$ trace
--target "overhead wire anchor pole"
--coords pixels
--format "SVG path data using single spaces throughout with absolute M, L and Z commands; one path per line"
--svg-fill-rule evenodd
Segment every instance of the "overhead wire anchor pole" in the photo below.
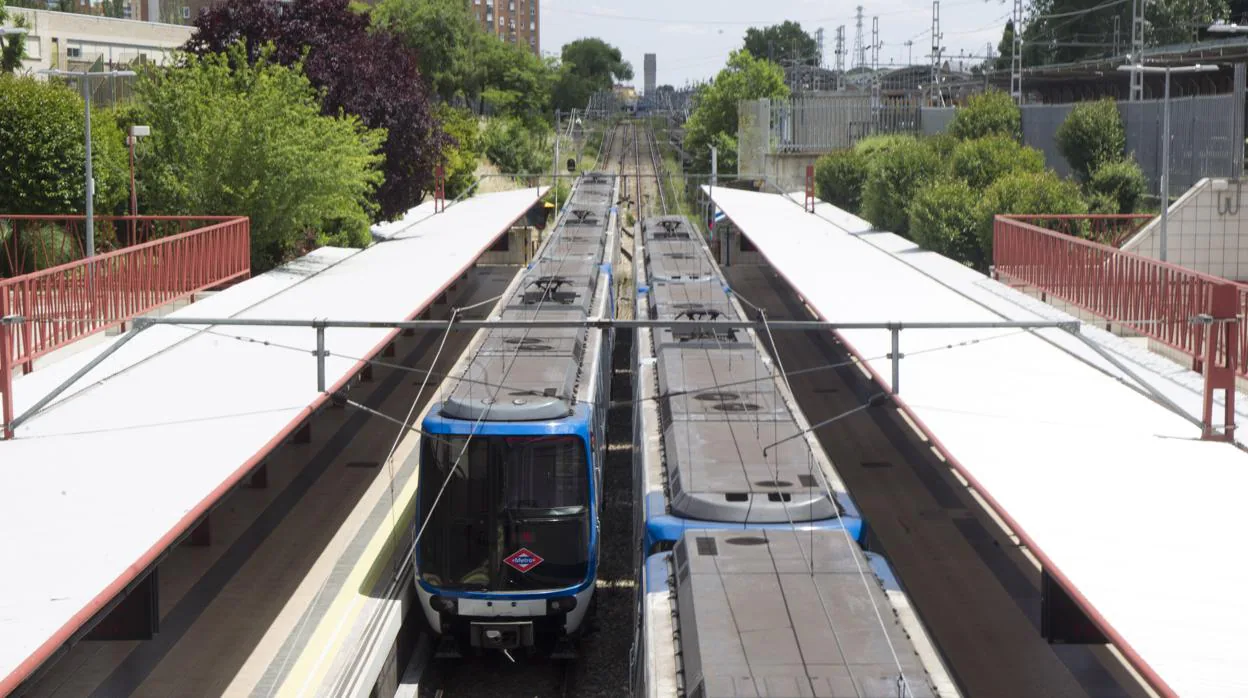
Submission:
M 324 319 L 319 321 L 314 321 L 314 325 L 316 332 L 316 347 L 315 354 L 317 358 L 317 391 L 321 393 L 326 392 L 326 370 L 325 361 L 326 357 L 325 344 L 325 335 L 326 327 Z

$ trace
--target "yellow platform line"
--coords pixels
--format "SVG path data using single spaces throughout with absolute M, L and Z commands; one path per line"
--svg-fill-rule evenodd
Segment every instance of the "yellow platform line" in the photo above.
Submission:
M 296 663 L 283 682 L 277 696 L 312 696 L 325 681 L 325 675 L 338 655 L 350 628 L 360 612 L 360 607 L 371 598 L 368 593 L 360 590 L 372 590 L 383 572 L 393 569 L 388 563 L 398 541 L 414 516 L 414 501 L 419 472 L 414 472 L 393 503 L 387 521 L 393 521 L 394 507 L 402 507 L 400 516 L 389 529 L 383 523 L 374 534 L 302 651 Z M 403 462 L 397 452 L 394 459 Z

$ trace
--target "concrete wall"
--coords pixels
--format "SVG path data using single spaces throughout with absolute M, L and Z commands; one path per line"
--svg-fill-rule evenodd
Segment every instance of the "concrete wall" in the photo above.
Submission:
M 1167 224 L 1167 261 L 1201 272 L 1234 280 L 1248 281 L 1248 182 L 1205 178 L 1170 206 Z M 1124 250 L 1156 259 L 1161 258 L 1160 218 L 1151 222 L 1124 245 Z
M 805 191 L 806 183 L 806 169 L 808 165 L 814 165 L 821 153 L 769 153 L 762 157 L 762 172 L 750 172 L 745 174 L 763 174 L 784 191 Z
M 23 62 L 23 69 L 32 73 L 49 68 L 80 70 L 101 59 L 106 67 L 124 65 L 140 60 L 161 64 L 168 60 L 170 51 L 183 45 L 191 36 L 193 27 L 113 18 L 84 14 L 66 13 L 10 7 L 8 11 L 13 15 L 25 17 L 29 31 L 26 41 L 26 58 Z

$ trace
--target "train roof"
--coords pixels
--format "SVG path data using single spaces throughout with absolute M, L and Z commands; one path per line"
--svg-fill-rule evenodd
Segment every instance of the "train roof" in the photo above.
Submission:
M 696 230 L 682 217 L 647 219 L 642 227 L 651 318 L 667 320 L 705 320 L 713 326 L 707 330 L 655 330 L 653 349 L 657 360 L 660 418 L 672 513 L 686 518 L 747 523 L 789 523 L 833 518 L 841 512 L 819 478 L 821 467 L 790 406 L 782 394 L 770 359 L 747 330 L 713 327 L 714 321 L 743 320 L 718 269 Z
M 568 415 L 575 402 L 590 329 L 582 327 L 573 329 L 526 328 L 488 330 L 463 375 L 441 406 L 442 415 L 463 420 L 510 421 L 529 421 L 560 418 Z M 590 317 L 598 289 L 601 266 L 608 258 L 607 243 L 615 175 L 594 172 L 579 177 L 558 224 L 518 283 L 511 286 L 499 317 L 508 321 L 544 320 L 582 322 Z
M 923 698 L 935 695 L 919 658 L 859 548 L 844 531 L 790 531 L 689 532 L 677 543 L 672 558 L 678 603 L 679 641 L 686 696 L 704 698 L 727 696 L 861 696 L 865 698 L 891 698 L 901 695 Z

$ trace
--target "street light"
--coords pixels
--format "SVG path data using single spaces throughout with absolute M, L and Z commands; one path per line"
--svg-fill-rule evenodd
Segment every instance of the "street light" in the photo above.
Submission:
M 17 27 L 0 27 L 0 37 L 15 35 L 24 35 L 28 33 L 27 28 Z
M 86 193 L 85 197 L 86 251 L 87 257 L 93 257 L 95 252 L 94 239 L 93 210 L 94 186 L 92 160 L 90 92 L 90 77 L 132 77 L 136 75 L 135 71 L 121 70 L 96 72 L 82 71 L 68 71 L 56 69 L 39 70 L 40 74 L 54 77 L 79 78 L 83 87 L 85 119 L 85 177 Z
M 1185 74 L 1204 72 L 1213 72 L 1219 70 L 1218 66 L 1197 64 L 1186 66 L 1147 66 L 1140 64 L 1118 66 L 1118 71 L 1131 72 L 1139 72 L 1145 74 L 1164 74 L 1163 124 L 1162 143 L 1162 166 L 1160 190 L 1161 198 L 1160 229 L 1160 261 L 1167 262 L 1167 226 L 1169 202 L 1169 176 L 1170 112 L 1170 78 L 1172 73 Z

